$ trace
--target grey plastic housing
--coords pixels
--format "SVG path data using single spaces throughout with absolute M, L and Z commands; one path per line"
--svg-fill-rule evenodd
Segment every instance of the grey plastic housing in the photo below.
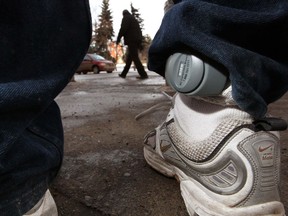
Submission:
M 175 53 L 169 57 L 166 63 L 165 77 L 169 85 L 177 91 L 186 95 L 209 96 L 219 95 L 224 90 L 227 85 L 228 77 L 222 72 L 221 72 L 214 67 L 198 58 L 192 55 L 180 53 Z

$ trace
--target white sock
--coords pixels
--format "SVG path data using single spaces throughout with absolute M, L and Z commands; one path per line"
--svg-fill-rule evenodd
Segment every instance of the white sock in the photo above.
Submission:
M 196 141 L 200 141 L 206 139 L 211 135 L 218 125 L 224 122 L 230 123 L 231 120 L 238 122 L 238 120 L 243 123 L 251 123 L 252 119 L 250 115 L 246 112 L 242 111 L 235 105 L 229 106 L 225 106 L 209 102 L 207 100 L 204 100 L 180 94 L 175 97 L 174 109 L 173 114 L 174 114 L 174 118 L 177 124 L 183 131 L 185 133 Z

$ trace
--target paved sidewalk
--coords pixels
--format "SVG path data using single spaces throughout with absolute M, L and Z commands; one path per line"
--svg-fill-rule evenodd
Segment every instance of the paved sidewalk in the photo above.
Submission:
M 168 101 L 161 91 L 168 89 L 163 78 L 149 71 L 149 80 L 137 80 L 138 72 L 130 71 L 126 79 L 118 78 L 118 71 L 111 74 L 102 73 L 98 74 L 75 75 L 76 82 L 71 82 L 64 90 L 57 99 L 61 109 L 65 133 L 65 155 L 62 168 L 52 188 L 60 216 L 100 216 L 104 215 L 135 216 L 188 216 L 180 193 L 179 184 L 173 179 L 163 177 L 147 165 L 143 157 L 143 138 L 146 133 L 151 130 L 164 120 L 170 107 L 164 107 L 136 122 L 135 116 L 146 109 L 160 102 Z M 281 189 L 283 202 L 288 211 L 288 154 L 287 150 L 288 142 L 288 131 L 281 132 L 282 140 L 282 184 Z M 273 115 L 288 120 L 288 93 L 280 100 L 268 108 Z

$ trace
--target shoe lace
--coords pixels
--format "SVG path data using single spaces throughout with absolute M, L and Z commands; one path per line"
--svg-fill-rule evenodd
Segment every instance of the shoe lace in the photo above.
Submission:
M 154 112 L 162 107 L 167 106 L 171 106 L 172 104 L 173 97 L 169 95 L 169 94 L 164 91 L 161 91 L 162 94 L 167 97 L 169 101 L 161 102 L 156 104 L 140 113 L 136 116 L 135 115 L 135 120 L 138 120 L 147 115 Z

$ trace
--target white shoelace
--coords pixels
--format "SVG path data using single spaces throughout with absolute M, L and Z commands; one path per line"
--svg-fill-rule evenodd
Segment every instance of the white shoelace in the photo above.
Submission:
M 172 101 L 173 97 L 168 94 L 164 91 L 160 92 L 170 100 L 166 102 L 161 102 L 145 110 L 136 116 L 135 115 L 135 120 L 138 120 L 143 117 L 153 112 L 154 112 L 160 108 L 166 106 L 170 106 L 172 105 Z

